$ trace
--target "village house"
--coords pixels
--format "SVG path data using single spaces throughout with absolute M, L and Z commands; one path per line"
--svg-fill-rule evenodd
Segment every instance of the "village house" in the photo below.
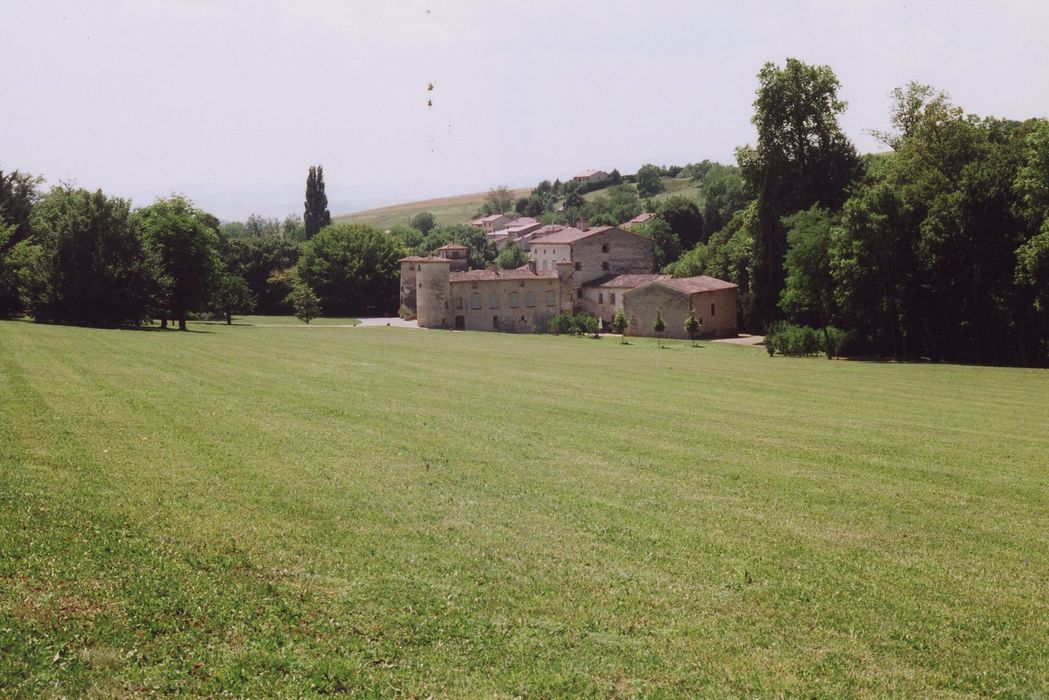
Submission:
M 583 220 L 575 226 L 545 226 L 532 233 L 528 264 L 513 270 L 467 270 L 469 249 L 459 244 L 447 244 L 430 257 L 411 256 L 401 260 L 401 310 L 416 317 L 421 327 L 526 332 L 545 329 L 550 319 L 559 314 L 585 312 L 597 317 L 603 327 L 608 328 L 616 312 L 622 310 L 628 318 L 628 335 L 651 335 L 657 311 L 666 325 L 665 337 L 685 337 L 684 321 L 693 310 L 700 321 L 703 337 L 736 335 L 736 285 L 707 276 L 679 278 L 653 273 L 654 259 L 652 239 L 613 226 L 589 227 Z
M 625 229 L 631 229 L 633 226 L 646 224 L 653 220 L 656 216 L 656 214 L 651 212 L 644 212 L 633 218 L 621 225 Z
M 481 229 L 487 234 L 503 230 L 514 220 L 503 214 L 493 214 L 470 221 L 470 225 L 474 226 Z
M 597 170 L 589 169 L 573 176 L 571 181 L 581 184 L 595 184 L 603 182 L 609 179 L 612 175 L 602 170 Z

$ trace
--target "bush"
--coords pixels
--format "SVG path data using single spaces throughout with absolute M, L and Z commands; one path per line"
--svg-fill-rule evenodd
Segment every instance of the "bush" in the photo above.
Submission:
M 576 328 L 576 332 L 580 335 L 590 335 L 594 337 L 598 337 L 599 324 L 597 318 L 589 314 L 580 312 L 574 317 L 574 321 Z
M 548 323 L 548 331 L 556 335 L 574 333 L 576 328 L 575 321 L 573 317 L 569 314 L 561 313 L 551 319 Z
M 853 342 L 853 332 L 830 326 L 827 329 L 827 333 L 830 343 L 830 354 L 835 357 L 845 356 L 851 353 Z M 827 350 L 825 338 L 822 330 L 817 331 L 817 336 L 819 351 L 827 355 Z
M 765 337 L 766 349 L 770 356 L 776 353 L 786 356 L 798 357 L 816 355 L 820 349 L 816 331 L 809 326 L 800 326 L 786 322 L 778 322 L 771 325 L 767 331 Z

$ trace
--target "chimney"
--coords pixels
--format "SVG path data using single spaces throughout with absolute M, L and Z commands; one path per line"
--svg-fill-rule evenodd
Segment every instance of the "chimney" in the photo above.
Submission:
M 582 231 L 587 231 L 589 227 L 589 223 L 587 219 L 581 217 L 576 224 L 576 228 Z

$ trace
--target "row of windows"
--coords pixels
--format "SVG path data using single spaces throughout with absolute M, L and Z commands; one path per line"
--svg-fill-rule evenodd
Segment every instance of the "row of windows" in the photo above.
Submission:
M 609 304 L 615 305 L 616 301 L 616 293 L 609 293 Z M 598 294 L 598 304 L 604 304 L 604 295 L 601 291 Z
M 482 309 L 483 299 L 481 293 L 473 293 L 470 297 L 470 308 L 474 310 Z M 508 296 L 508 304 L 510 308 L 519 308 L 521 304 L 521 298 L 519 292 L 510 292 Z M 524 306 L 533 307 L 537 306 L 537 292 L 529 291 L 524 296 Z M 501 298 L 498 293 L 491 293 L 488 297 L 488 308 L 495 309 L 500 308 Z M 546 291 L 545 296 L 546 306 L 554 306 L 556 302 L 556 295 L 554 291 Z M 463 309 L 463 297 L 456 297 L 456 309 Z

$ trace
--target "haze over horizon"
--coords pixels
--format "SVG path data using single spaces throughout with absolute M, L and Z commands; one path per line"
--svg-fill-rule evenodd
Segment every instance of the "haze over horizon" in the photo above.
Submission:
M 5 108 L 0 111 L 0 168 L 44 175 L 50 185 L 69 180 L 144 204 L 178 191 L 225 220 L 301 213 L 307 166 L 323 163 L 332 215 L 398 202 L 479 191 L 500 185 L 523 187 L 593 167 L 632 172 L 643 163 L 680 164 L 708 159 L 733 163 L 735 147 L 753 142 L 752 107 L 760 66 L 792 57 L 833 68 L 849 105 L 842 126 L 862 153 L 882 149 L 864 130 L 888 128 L 889 91 L 914 79 L 944 90 L 969 113 L 1018 119 L 1049 116 L 1049 53 L 1041 35 L 1049 22 L 1049 2 L 1018 0 L 991 5 L 980 2 L 743 2 L 732 5 L 680 2 L 483 3 L 379 3 L 122 0 L 37 3 L 17 0 L 0 6 L 0 57 L 7 66 L 26 66 L 5 75 Z

